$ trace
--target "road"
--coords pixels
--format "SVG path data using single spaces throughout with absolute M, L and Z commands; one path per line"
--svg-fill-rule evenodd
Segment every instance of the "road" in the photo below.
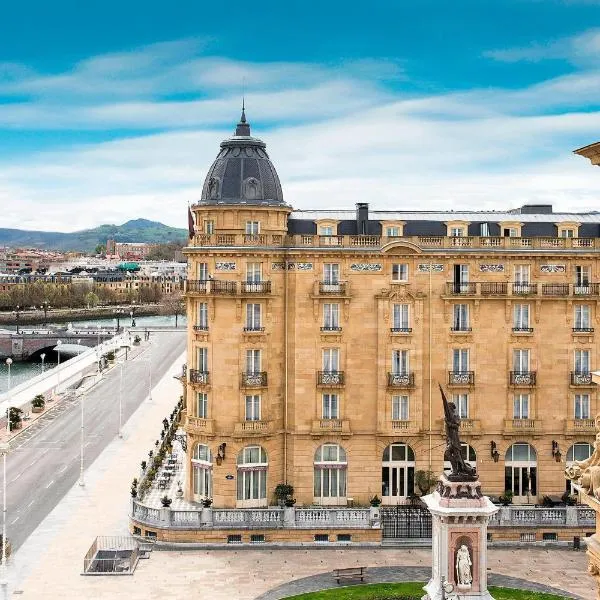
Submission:
M 17 549 L 79 479 L 80 463 L 81 412 L 79 399 L 66 399 L 50 409 L 11 443 L 11 451 L 7 460 L 7 537 L 12 543 L 13 551 Z M 122 420 L 123 424 L 149 395 L 150 358 L 154 385 L 185 349 L 186 337 L 184 329 L 181 332 L 153 333 L 149 344 L 145 342 L 139 356 L 123 363 L 122 398 Z M 116 366 L 106 374 L 102 380 L 86 394 L 84 408 L 85 441 L 84 446 L 84 464 L 89 466 L 118 434 L 119 416 L 120 367 Z M 140 449 L 140 460 L 145 449 Z M 158 432 L 162 424 L 156 423 Z M 175 396 L 173 406 L 178 401 Z

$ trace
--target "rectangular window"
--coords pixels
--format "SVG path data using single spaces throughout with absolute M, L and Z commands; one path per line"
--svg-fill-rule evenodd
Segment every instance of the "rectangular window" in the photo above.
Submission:
M 212 220 L 205 220 L 204 223 L 204 233 L 210 235 L 214 234 L 214 221 Z
M 408 264 L 404 263 L 399 264 L 392 264 L 392 281 L 408 281 Z
M 253 263 L 247 263 L 246 278 L 246 283 L 257 283 L 262 281 L 262 263 L 257 263 L 251 262 Z
M 574 419 L 590 419 L 590 394 L 575 394 L 574 413 Z
M 487 223 L 482 223 L 480 224 L 480 228 L 479 235 L 482 237 L 486 237 L 490 236 L 489 229 L 489 224 Z
M 260 222 L 256 221 L 247 221 L 246 224 L 245 233 L 248 235 L 258 235 L 260 232 Z
M 198 263 L 197 266 L 197 279 L 203 281 L 205 281 L 209 279 L 208 268 L 208 264 L 206 263 Z
M 329 394 L 327 393 L 322 395 L 322 400 L 323 404 L 322 409 L 322 419 L 339 419 L 339 415 L 338 394 Z
M 529 364 L 530 366 L 530 353 L 529 349 L 514 349 L 513 352 L 513 371 L 520 373 L 526 373 L 530 371 Z
M 591 328 L 590 323 L 590 305 L 575 305 L 574 310 L 574 328 L 583 330 Z
M 255 374 L 260 373 L 261 369 L 261 350 L 257 349 L 250 349 L 246 351 L 246 372 L 250 374 Z
M 327 330 L 335 330 L 339 329 L 339 303 L 323 303 L 323 328 Z
M 197 393 L 197 418 L 208 419 L 208 397 L 206 393 Z
M 529 394 L 515 394 L 513 401 L 513 419 L 529 419 Z
M 591 270 L 590 266 L 576 265 L 575 268 L 575 278 L 576 294 L 579 290 L 579 293 L 585 293 L 585 288 L 588 288 L 591 280 Z M 584 290 L 578 289 L 579 288 L 584 288 Z
M 574 236 L 574 229 L 562 229 L 560 232 L 560 237 L 565 238 L 573 238 Z
M 513 312 L 513 328 L 516 330 L 525 330 L 529 329 L 530 317 L 530 310 L 529 304 L 515 304 Z
M 328 348 L 323 350 L 322 355 L 322 364 L 324 372 L 339 372 L 339 348 Z
M 576 373 L 581 374 L 586 374 L 590 372 L 590 350 L 576 350 L 574 354 L 574 369 Z
M 515 283 L 520 284 L 529 284 L 530 280 L 530 265 L 516 265 L 514 268 L 514 279 Z
M 251 534 L 250 537 L 250 542 L 253 543 L 264 543 L 265 541 L 265 535 L 263 534 Z
M 392 373 L 396 375 L 409 375 L 409 350 L 394 350 L 392 353 Z
M 464 419 L 469 419 L 469 398 L 468 394 L 453 394 L 453 401 L 456 406 L 456 411 L 459 418 Z
M 339 264 L 335 263 L 324 263 L 323 267 L 324 271 L 323 270 L 324 278 L 324 283 L 329 284 L 335 284 L 339 283 Z
M 404 330 L 409 329 L 409 304 L 393 304 L 393 328 L 397 330 Z
M 320 235 L 323 236 L 332 236 L 333 234 L 333 226 L 321 226 L 320 229 Z
M 201 372 L 209 372 L 208 365 L 208 348 L 202 347 L 197 349 L 197 370 Z
M 405 395 L 397 395 L 392 397 L 392 420 L 409 421 L 409 396 Z
M 245 421 L 257 421 L 261 419 L 261 399 L 260 395 L 245 395 Z
M 453 281 L 454 293 L 467 293 L 469 290 L 468 281 L 469 283 L 469 270 L 467 264 L 453 264 Z
M 454 374 L 455 373 L 465 372 L 469 371 L 469 350 L 461 348 L 462 349 L 453 349 L 453 361 L 452 366 Z
M 252 331 L 261 330 L 261 305 L 258 303 L 248 303 L 246 306 L 246 329 Z
M 469 331 L 469 313 L 467 304 L 453 304 L 453 329 L 456 331 Z
M 452 227 L 450 230 L 450 236 L 453 237 L 462 237 L 465 235 L 465 231 L 463 227 Z
M 205 301 L 198 304 L 198 326 L 203 329 L 208 329 L 208 305 Z
M 386 230 L 386 233 L 387 237 L 400 237 L 400 227 L 388 226 Z

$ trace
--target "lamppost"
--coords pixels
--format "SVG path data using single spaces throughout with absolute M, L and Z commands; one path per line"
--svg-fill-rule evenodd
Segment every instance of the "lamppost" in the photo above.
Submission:
M 119 393 L 119 419 L 118 436 L 121 440 L 123 438 L 122 429 L 122 393 L 123 371 L 123 360 L 118 364 L 120 364 L 120 370 Z
M 19 305 L 18 304 L 15 308 L 15 311 L 13 311 L 15 315 L 16 321 L 16 333 L 18 334 L 20 333 L 19 326 L 19 320 L 20 310 L 21 310 Z
M 135 305 L 135 301 L 136 300 L 132 301 L 132 305 L 129 315 L 130 313 L 131 323 L 131 327 L 136 327 L 135 314 L 136 307 Z
M 41 369 L 42 375 L 44 372 L 44 363 L 46 355 L 47 354 L 43 353 L 40 355 L 41 361 Z
M 85 485 L 84 480 L 84 404 L 85 392 L 80 394 L 81 418 L 81 422 L 80 445 L 80 471 L 79 486 L 83 487 Z
M 46 300 L 42 303 L 41 307 L 42 306 L 44 313 L 44 325 L 47 325 L 47 312 L 48 308 L 50 308 L 49 302 Z
M 121 316 L 125 313 L 125 311 L 121 309 L 119 309 L 115 311 L 116 319 L 117 323 L 116 328 L 116 332 L 118 333 L 120 329 L 120 320 Z
M 10 395 L 11 385 L 11 366 L 13 362 L 12 358 L 8 357 L 5 362 L 8 368 L 8 381 L 7 379 L 8 387 L 8 392 Z
M 62 341 L 58 340 L 55 348 L 57 352 L 58 357 L 57 366 L 57 375 L 58 379 L 57 388 L 57 392 L 59 392 L 61 375 L 60 370 L 60 346 L 62 345 Z

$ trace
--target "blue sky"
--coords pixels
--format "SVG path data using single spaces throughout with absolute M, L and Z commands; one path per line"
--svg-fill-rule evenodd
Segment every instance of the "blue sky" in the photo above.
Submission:
M 525 202 L 551 202 L 560 210 L 598 210 L 600 172 L 570 150 L 600 139 L 600 0 L 441 0 L 348 2 L 229 2 L 225 3 L 136 1 L 33 2 L 4 5 L 0 34 L 0 226 L 68 231 L 142 216 L 185 227 L 186 202 L 197 199 L 203 179 L 223 137 L 230 134 L 239 116 L 240 96 L 245 85 L 247 113 L 255 135 L 264 138 L 283 183 L 285 198 L 297 208 L 350 207 L 362 200 L 379 209 L 513 208 Z

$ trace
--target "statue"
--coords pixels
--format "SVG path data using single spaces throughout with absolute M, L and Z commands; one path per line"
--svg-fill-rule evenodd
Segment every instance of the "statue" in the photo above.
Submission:
M 440 390 L 444 406 L 445 422 L 447 441 L 447 447 L 446 454 L 453 470 L 447 478 L 451 481 L 475 481 L 477 478 L 475 469 L 466 463 L 463 457 L 460 439 L 459 435 L 460 419 L 456 413 L 456 405 L 452 402 L 449 403 L 440 384 Z
M 458 586 L 471 586 L 473 580 L 471 572 L 472 562 L 469 553 L 468 547 L 464 544 L 462 544 L 457 552 L 456 559 L 456 578 Z
M 583 461 L 577 461 L 571 466 L 567 467 L 565 474 L 566 478 L 580 485 L 582 491 L 588 495 L 600 500 L 600 430 L 596 436 L 594 444 L 594 451 L 590 457 Z M 598 417 L 595 422 L 598 426 Z

